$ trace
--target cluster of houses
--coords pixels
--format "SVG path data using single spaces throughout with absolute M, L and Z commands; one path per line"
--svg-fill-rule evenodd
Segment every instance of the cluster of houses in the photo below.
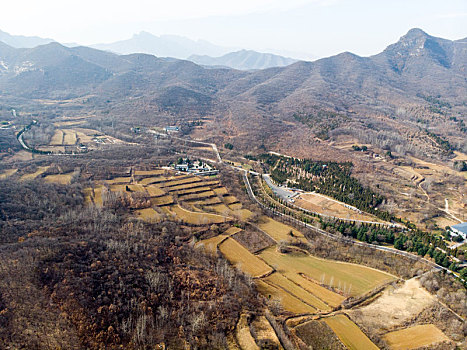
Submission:
M 457 236 L 461 236 L 465 241 L 467 238 L 467 222 L 465 222 L 463 223 L 457 224 L 450 227 L 451 234 Z
M 215 169 L 210 165 L 201 160 L 192 161 L 188 158 L 181 158 L 178 163 L 174 165 L 175 170 L 194 174 L 207 176 L 208 175 L 215 175 L 219 173 L 219 170 Z

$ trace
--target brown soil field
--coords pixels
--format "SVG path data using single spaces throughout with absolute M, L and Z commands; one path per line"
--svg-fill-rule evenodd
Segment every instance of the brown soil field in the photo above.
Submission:
M 65 129 L 63 130 L 64 134 L 63 145 L 75 145 L 77 141 L 77 137 L 75 131 L 71 129 Z
M 339 203 L 325 196 L 318 194 L 307 193 L 299 196 L 295 199 L 295 205 L 311 211 L 330 216 L 332 216 L 344 219 L 350 219 L 366 221 L 375 221 L 380 222 L 380 220 L 375 217 L 358 212 L 354 210 L 350 209 Z
M 449 338 L 438 328 L 432 324 L 427 324 L 425 325 L 419 325 L 396 331 L 388 333 L 384 337 L 384 338 L 392 350 L 406 350 L 415 349 L 436 344 L 444 341 L 449 342 Z
M 50 144 L 52 146 L 58 146 L 63 144 L 63 135 L 64 135 L 63 131 L 58 129 L 59 130 L 55 130 L 55 132 L 51 139 Z
M 387 287 L 379 298 L 372 303 L 356 310 L 349 311 L 349 315 L 359 323 L 364 325 L 368 328 L 372 328 L 380 332 L 395 326 L 399 325 L 420 313 L 425 308 L 434 303 L 434 297 L 427 291 L 421 287 L 420 282 L 416 279 L 410 279 L 403 283 L 403 285 L 395 289 L 392 285 Z

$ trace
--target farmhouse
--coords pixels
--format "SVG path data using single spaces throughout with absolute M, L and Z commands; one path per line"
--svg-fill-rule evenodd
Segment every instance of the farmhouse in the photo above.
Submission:
M 451 231 L 452 231 L 454 235 L 460 236 L 465 240 L 467 237 L 467 222 L 465 222 L 463 223 L 451 226 Z
M 216 169 L 215 169 L 210 165 L 200 160 L 193 161 L 193 162 L 188 159 L 189 158 L 185 158 L 180 160 L 178 164 L 174 165 L 176 170 L 195 174 L 200 175 L 214 175 L 220 172 Z
M 165 130 L 167 134 L 173 133 L 175 133 L 179 132 L 179 127 L 177 126 L 167 126 L 166 125 Z

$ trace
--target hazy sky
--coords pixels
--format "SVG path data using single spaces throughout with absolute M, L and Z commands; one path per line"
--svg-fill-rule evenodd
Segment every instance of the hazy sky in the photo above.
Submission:
M 0 14 L 0 29 L 12 34 L 33 35 L 52 38 L 61 42 L 76 42 L 82 44 L 109 42 L 130 38 L 133 34 L 144 30 L 156 35 L 167 34 L 181 35 L 194 39 L 204 39 L 223 46 L 240 47 L 292 55 L 302 59 L 311 56 L 324 57 L 344 51 L 350 51 L 363 56 L 377 53 L 404 34 L 411 28 L 418 27 L 433 35 L 451 39 L 467 38 L 467 0 L 236 0 L 232 1 L 216 0 L 38 0 L 7 0 L 2 3 Z

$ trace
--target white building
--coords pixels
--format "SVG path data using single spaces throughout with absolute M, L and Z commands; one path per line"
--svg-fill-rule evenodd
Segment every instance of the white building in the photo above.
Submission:
M 456 235 L 460 236 L 465 240 L 467 237 L 467 222 L 465 222 L 463 223 L 451 226 L 451 230 L 455 236 Z

